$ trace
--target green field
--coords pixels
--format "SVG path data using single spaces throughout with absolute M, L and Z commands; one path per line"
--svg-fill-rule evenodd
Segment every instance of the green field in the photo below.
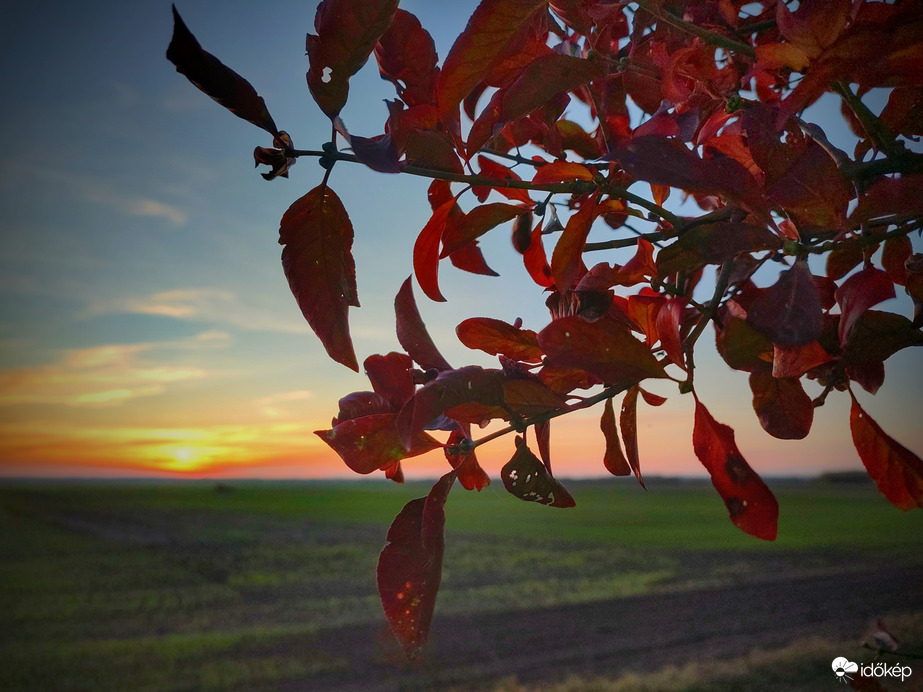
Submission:
M 373 482 L 331 483 L 4 483 L 0 491 L 0 690 L 153 690 L 308 689 L 312 677 L 349 666 L 349 659 L 313 647 L 332 627 L 383 621 L 375 590 L 375 565 L 389 522 L 407 500 L 427 493 L 428 485 Z M 495 483 L 479 495 L 455 488 L 447 505 L 447 545 L 436 619 L 447 614 L 533 609 L 633 595 L 725 586 L 773 575 L 808 576 L 923 562 L 923 512 L 900 513 L 868 485 L 783 481 L 772 484 L 781 504 L 780 539 L 771 544 L 745 536 L 729 522 L 722 503 L 708 483 L 650 479 L 648 493 L 628 482 L 569 482 L 578 507 L 565 511 L 518 502 Z

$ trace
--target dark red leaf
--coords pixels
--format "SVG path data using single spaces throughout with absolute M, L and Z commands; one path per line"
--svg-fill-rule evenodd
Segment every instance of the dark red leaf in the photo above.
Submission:
M 551 420 L 546 420 L 535 424 L 533 428 L 536 438 L 536 442 L 539 449 L 539 455 L 550 475 L 552 472 L 550 457 L 550 442 Z
M 421 289 L 431 300 L 439 302 L 446 302 L 438 287 L 438 265 L 440 254 L 440 246 L 449 216 L 456 204 L 454 199 L 450 199 L 437 208 L 418 236 L 413 249 L 413 260 L 414 272 Z
M 215 57 L 204 50 L 185 24 L 174 5 L 172 9 L 174 22 L 174 29 L 172 38 L 166 54 L 167 59 L 175 65 L 178 72 L 187 77 L 192 84 L 239 117 L 276 136 L 279 132 L 263 100 L 248 81 L 222 63 Z
M 772 492 L 741 455 L 736 445 L 733 429 L 714 420 L 706 408 L 696 399 L 695 419 L 693 435 L 694 452 L 711 476 L 712 483 L 726 504 L 732 522 L 744 532 L 764 540 L 774 540 L 777 534 L 778 504 Z
M 414 658 L 427 641 L 436 599 L 441 580 L 444 548 L 445 503 L 456 476 L 454 471 L 440 478 L 426 497 L 413 500 L 406 504 L 390 526 L 387 536 L 387 542 L 379 557 L 377 569 L 377 584 L 383 608 L 391 629 L 408 656 Z
M 356 284 L 354 259 L 352 255 L 353 229 L 346 210 L 333 190 L 321 184 L 292 204 L 281 219 L 279 243 L 283 245 L 282 264 L 291 289 L 303 314 L 332 359 L 358 372 L 358 365 L 348 328 L 348 307 L 359 307 Z
M 450 254 L 449 259 L 453 266 L 464 271 L 475 274 L 487 276 L 499 276 L 499 274 L 489 267 L 487 264 L 477 240 L 474 240 Z
M 658 407 L 664 404 L 668 400 L 666 398 L 647 391 L 639 387 L 639 392 L 646 403 L 651 406 Z
M 547 356 L 547 362 L 553 366 L 578 368 L 597 376 L 608 385 L 627 388 L 649 377 L 658 378 L 668 377 L 648 347 L 631 335 L 627 328 L 607 316 L 592 323 L 576 315 L 555 320 L 538 334 L 538 344 Z
M 571 216 L 568 220 L 563 232 L 556 244 L 552 255 L 551 268 L 557 289 L 561 292 L 568 290 L 574 286 L 582 260 L 582 256 L 590 229 L 593 223 L 602 211 L 601 207 L 587 200 L 576 213 Z
M 683 306 L 681 301 L 674 299 L 667 301 L 658 311 L 655 322 L 655 326 L 662 347 L 672 362 L 684 370 L 686 369 L 684 352 L 680 334 Z
M 781 248 L 781 241 L 777 235 L 764 226 L 734 222 L 699 225 L 684 233 L 679 239 L 659 252 L 656 263 L 659 276 L 665 277 L 684 269 L 688 271 L 694 270 L 704 264 L 721 264 L 741 254 Z
M 374 414 L 391 413 L 393 409 L 389 401 L 377 392 L 361 391 L 351 393 L 341 398 L 338 403 L 339 408 L 337 416 L 333 421 L 333 425 L 349 420 Z
M 771 341 L 782 346 L 795 346 L 807 344 L 818 339 L 823 325 L 822 305 L 812 276 L 805 260 L 797 260 L 791 268 L 783 272 L 775 284 L 764 292 L 751 306 L 747 315 L 747 321 L 758 331 Z
M 542 238 L 542 225 L 538 224 L 532 231 L 529 245 L 523 254 L 524 265 L 532 280 L 541 287 L 546 288 L 554 285 L 551 269 L 548 263 Z
M 764 430 L 774 437 L 781 439 L 803 439 L 809 433 L 813 420 L 813 406 L 812 401 L 797 378 L 775 378 L 770 371 L 764 371 L 750 373 L 749 382 L 753 397 L 753 408 Z
M 470 403 L 486 406 L 499 406 L 504 402 L 503 385 L 503 373 L 496 370 L 486 370 L 477 366 L 468 366 L 453 370 L 442 371 L 436 378 L 417 390 L 413 397 L 406 403 L 399 414 L 398 429 L 402 439 L 409 447 L 414 436 L 429 425 L 441 415 L 446 413 L 455 407 Z
M 902 216 L 918 216 L 923 214 L 923 173 L 913 175 L 904 175 L 899 178 L 881 177 L 873 184 L 860 199 L 856 208 L 850 216 L 850 222 L 861 223 L 874 219 L 893 215 Z
M 524 213 L 516 218 L 513 225 L 511 240 L 514 248 L 518 253 L 523 254 L 527 251 L 531 242 L 532 234 L 532 213 Z
M 402 459 L 419 455 L 443 445 L 422 430 L 416 432 L 406 449 L 400 437 L 396 424 L 398 414 L 390 413 L 368 415 L 340 422 L 331 429 L 315 431 L 316 435 L 326 442 L 343 460 L 350 469 L 359 474 L 369 474 Z
M 398 4 L 398 0 L 324 0 L 317 7 L 314 24 L 317 35 L 308 34 L 306 38 L 306 49 L 310 63 L 307 78 L 308 87 L 317 104 L 326 115 L 332 119 L 337 116 L 348 99 L 349 79 L 363 66 L 375 47 L 379 39 L 389 27 Z
M 381 37 L 375 47 L 375 53 L 381 76 L 394 84 L 402 101 L 410 106 L 430 104 L 434 103 L 434 87 L 438 71 L 436 67 L 437 55 L 432 37 L 421 25 L 418 19 L 411 13 L 398 8 L 389 27 Z
M 469 348 L 481 350 L 492 355 L 501 354 L 513 360 L 536 363 L 541 361 L 543 354 L 537 343 L 535 331 L 522 329 L 493 318 L 470 318 L 457 325 L 456 333 L 460 341 Z
M 619 476 L 631 475 L 632 471 L 623 453 L 616 424 L 612 399 L 610 398 L 605 401 L 603 413 L 599 423 L 605 439 L 606 445 L 604 456 L 604 466 L 612 475 Z
M 483 0 L 476 9 L 463 32 L 459 35 L 446 58 L 438 78 L 436 88 L 439 111 L 444 116 L 453 115 L 460 103 L 482 80 L 494 62 L 520 32 L 522 27 L 546 4 L 543 0 Z
M 858 319 L 871 307 L 883 301 L 895 297 L 894 285 L 887 273 L 874 267 L 869 266 L 852 276 L 841 286 L 836 290 L 836 300 L 840 307 L 841 314 L 838 333 L 841 346 L 845 346 L 850 336 L 850 332 Z
M 484 156 L 478 156 L 479 175 L 505 181 L 521 181 L 520 176 L 510 169 Z M 484 202 L 491 190 L 495 190 L 507 198 L 531 206 L 533 202 L 526 190 L 515 188 L 475 186 L 472 189 L 479 201 Z
M 857 266 L 863 260 L 863 254 L 861 245 L 853 242 L 845 242 L 836 246 L 827 257 L 826 262 L 826 274 L 829 279 L 835 281 L 840 279 L 845 276 Z
M 889 502 L 903 510 L 923 507 L 923 461 L 915 454 L 886 434 L 878 425 L 862 408 L 853 394 L 850 417 L 850 426 L 854 444 L 869 475 L 876 483 L 879 489 Z
M 398 152 L 394 144 L 390 133 L 372 138 L 363 137 L 350 134 L 338 115 L 333 119 L 337 131 L 346 141 L 359 161 L 373 170 L 384 173 L 399 173 L 402 169 Z
M 522 500 L 560 508 L 575 507 L 575 501 L 561 483 L 551 476 L 544 464 L 530 451 L 522 438 L 517 436 L 516 441 L 516 451 L 513 457 L 501 470 L 501 479 L 507 491 Z
M 875 394 L 884 382 L 885 374 L 883 361 L 870 361 L 863 363 L 851 363 L 846 365 L 845 371 L 847 376 L 850 380 L 858 383 L 868 392 Z
M 641 486 L 646 488 L 640 469 L 640 463 L 637 432 L 637 401 L 639 388 L 636 384 L 627 391 L 622 403 L 619 422 L 624 443 L 627 462 Z
M 445 257 L 461 248 L 500 224 L 511 220 L 528 211 L 526 207 L 497 202 L 477 206 L 462 218 L 446 227 L 446 231 L 443 237 L 443 249 L 440 257 Z
M 629 140 L 617 149 L 617 158 L 624 169 L 633 177 L 655 184 L 676 187 L 691 193 L 711 193 L 722 194 L 732 201 L 744 204 L 751 211 L 768 219 L 767 205 L 759 192 L 759 187 L 752 175 L 738 162 L 721 154 L 709 159 L 701 159 L 678 140 L 649 135 Z
M 618 284 L 628 286 L 643 282 L 657 274 L 657 268 L 653 258 L 654 245 L 643 238 L 638 238 L 636 254 L 619 270 L 617 278 Z
M 843 358 L 850 363 L 882 362 L 898 351 L 909 346 L 923 346 L 923 334 L 908 318 L 895 313 L 873 310 L 868 310 L 859 317 L 852 330 Z
M 398 410 L 413 394 L 415 390 L 413 371 L 413 362 L 409 355 L 393 352 L 386 355 L 371 355 L 364 362 L 363 367 L 376 393 L 380 395 L 388 401 L 394 411 Z
M 425 369 L 434 369 L 440 371 L 448 370 L 452 368 L 436 347 L 427 331 L 418 310 L 413 294 L 411 279 L 409 276 L 402 285 L 395 299 L 396 325 L 396 332 L 399 343 L 415 362 Z
M 912 244 L 908 236 L 901 236 L 888 239 L 884 244 L 882 255 L 882 265 L 894 284 L 903 286 L 907 284 L 908 276 L 906 263 L 913 253 Z
M 449 453 L 449 448 L 471 437 L 459 428 L 455 428 L 450 435 L 447 441 L 445 451 L 446 457 L 456 472 L 459 481 L 466 490 L 481 490 L 490 484 L 490 479 L 478 463 L 474 450 L 462 455 L 454 455 Z
M 750 372 L 760 371 L 767 368 L 773 359 L 773 345 L 746 321 L 729 315 L 724 318 L 722 327 L 716 330 L 716 342 L 717 350 L 730 368 Z
M 774 378 L 800 377 L 808 370 L 828 362 L 834 358 L 816 341 L 803 346 L 785 348 L 777 346 L 773 346 L 772 367 L 772 374 Z

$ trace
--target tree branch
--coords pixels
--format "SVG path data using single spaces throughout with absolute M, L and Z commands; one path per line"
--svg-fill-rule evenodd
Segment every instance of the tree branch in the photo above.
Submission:
M 656 10 L 645 0 L 635 0 L 637 5 L 657 18 L 680 30 L 703 39 L 708 44 L 737 52 L 750 57 L 755 57 L 755 50 L 750 45 L 703 28 L 685 21 L 665 11 Z

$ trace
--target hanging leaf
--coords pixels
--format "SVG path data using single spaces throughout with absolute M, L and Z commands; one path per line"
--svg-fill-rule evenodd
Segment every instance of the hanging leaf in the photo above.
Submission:
M 465 426 L 465 430 L 457 426 L 451 433 L 446 443 L 445 452 L 446 458 L 455 470 L 459 481 L 465 490 L 475 490 L 480 491 L 490 484 L 490 479 L 478 463 L 474 450 L 464 454 L 451 454 L 449 449 L 465 440 L 470 440 L 470 426 Z
M 795 346 L 804 345 L 816 340 L 820 335 L 823 325 L 822 305 L 812 276 L 805 260 L 797 260 L 792 267 L 781 274 L 775 284 L 769 288 L 753 303 L 748 311 L 747 320 L 758 331 L 773 343 L 783 346 Z
M 695 420 L 693 434 L 693 444 L 695 453 L 710 475 L 714 486 L 726 504 L 732 522 L 743 531 L 758 538 L 774 541 L 777 533 L 778 504 L 772 492 L 741 455 L 736 445 L 733 429 L 716 421 L 696 397 Z
M 469 348 L 481 350 L 491 355 L 501 354 L 512 360 L 537 363 L 541 361 L 543 354 L 537 343 L 535 331 L 519 328 L 499 320 L 491 318 L 469 318 L 458 325 L 456 333 L 460 341 Z
M 445 503 L 456 476 L 454 471 L 442 477 L 433 487 L 427 496 L 408 502 L 394 520 L 388 531 L 386 544 L 379 557 L 377 569 L 378 589 L 383 608 L 391 629 L 409 658 L 415 658 L 427 641 L 438 590 L 441 582 L 444 547 Z
M 608 398 L 605 402 L 600 422 L 600 427 L 605 439 L 606 446 L 604 456 L 604 466 L 612 475 L 619 476 L 631 475 L 632 471 L 623 453 L 616 424 L 612 399 Z
M 521 205 L 512 205 L 498 202 L 477 206 L 462 218 L 447 228 L 443 240 L 443 249 L 440 256 L 444 257 L 461 248 L 500 224 L 512 220 L 529 210 Z
M 411 279 L 409 276 L 402 285 L 395 299 L 396 329 L 398 341 L 411 358 L 424 369 L 433 369 L 439 371 L 449 370 L 452 368 L 435 346 L 419 313 L 413 293 Z
M 389 413 L 363 416 L 340 422 L 331 429 L 315 431 L 316 435 L 326 442 L 343 460 L 350 469 L 359 474 L 369 474 L 376 470 L 382 469 L 402 459 L 419 455 L 443 445 L 422 430 L 416 432 L 410 444 L 405 448 L 396 428 L 397 414 Z
M 546 420 L 535 424 L 533 428 L 536 438 L 536 442 L 539 449 L 539 455 L 550 475 L 552 473 L 550 447 L 550 440 L 551 420 Z
M 814 410 L 811 398 L 804 390 L 798 378 L 776 378 L 769 371 L 751 372 L 749 379 L 750 388 L 753 393 L 753 407 L 764 430 L 774 437 L 781 439 L 802 439 L 807 436 L 811 428 Z
M 347 101 L 350 78 L 364 65 L 380 38 L 390 26 L 399 0 L 324 0 L 317 7 L 314 24 L 317 35 L 306 34 L 306 49 L 310 64 L 307 74 L 307 83 L 314 100 L 325 114 L 332 119 L 336 117 Z
M 444 116 L 453 114 L 461 102 L 484 77 L 495 61 L 520 32 L 523 26 L 546 4 L 544 0 L 485 0 L 480 3 L 463 31 L 452 46 L 437 80 L 436 92 L 440 114 Z
M 894 285 L 887 273 L 874 267 L 869 266 L 852 276 L 838 288 L 835 295 L 841 312 L 838 334 L 841 346 L 845 346 L 856 321 L 871 307 L 883 301 L 895 297 Z
M 381 76 L 395 84 L 400 99 L 409 106 L 434 104 L 434 87 L 438 72 L 436 51 L 432 37 L 421 25 L 416 16 L 398 7 L 391 23 L 374 48 Z
M 663 378 L 668 376 L 648 347 L 631 335 L 627 328 L 607 316 L 592 323 L 576 315 L 555 320 L 537 335 L 538 344 L 546 355 L 548 363 L 555 366 L 579 368 L 598 377 L 607 384 L 625 389 L 649 377 Z
M 923 462 L 919 457 L 886 434 L 872 418 L 862 409 L 854 395 L 850 392 L 852 399 L 850 418 L 850 426 L 854 444 L 869 475 L 876 483 L 880 491 L 892 504 L 905 511 L 914 508 L 923 508 Z
M 576 280 L 587 238 L 592 225 L 601 212 L 601 207 L 587 200 L 577 213 L 573 214 L 568 220 L 561 237 L 556 244 L 552 255 L 551 266 L 552 274 L 559 292 L 563 292 L 572 288 Z
M 622 438 L 625 445 L 625 452 L 628 464 L 641 486 L 647 489 L 641 474 L 637 432 L 637 402 L 639 387 L 636 385 L 628 389 L 623 400 L 620 413 L 620 423 Z
M 398 410 L 413 394 L 415 390 L 413 370 L 413 362 L 409 355 L 393 352 L 386 355 L 374 355 L 367 357 L 362 366 L 373 387 L 374 391 L 388 401 L 393 410 Z
M 279 243 L 284 246 L 282 254 L 283 268 L 293 294 L 304 316 L 332 359 L 358 372 L 358 365 L 349 331 L 348 320 L 348 307 L 359 307 L 356 284 L 354 260 L 351 251 L 353 240 L 353 229 L 346 210 L 333 190 L 323 184 L 315 188 L 291 205 L 281 219 Z
M 446 227 L 446 223 L 456 203 L 454 199 L 449 199 L 436 209 L 427 223 L 421 231 L 415 243 L 413 251 L 413 263 L 415 276 L 423 292 L 432 300 L 438 302 L 445 302 L 438 285 L 438 267 L 441 241 Z
M 560 482 L 553 478 L 545 466 L 529 449 L 522 438 L 517 436 L 516 441 L 516 451 L 513 457 L 501 470 L 501 479 L 507 491 L 522 500 L 560 508 L 574 507 L 576 504 L 573 498 Z
M 541 287 L 546 288 L 554 285 L 551 269 L 548 263 L 542 238 L 542 227 L 540 223 L 532 230 L 529 245 L 523 254 L 523 261 L 526 269 L 533 281 Z
M 167 59 L 175 65 L 178 72 L 187 77 L 192 84 L 239 117 L 276 136 L 279 132 L 263 100 L 250 83 L 234 71 L 223 64 L 215 57 L 204 50 L 185 24 L 174 5 L 172 9 L 174 22 L 174 29 L 172 38 L 166 54 Z

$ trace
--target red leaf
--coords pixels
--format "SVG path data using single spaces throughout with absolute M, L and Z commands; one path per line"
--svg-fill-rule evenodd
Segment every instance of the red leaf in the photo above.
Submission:
M 323 0 L 317 8 L 314 24 L 317 35 L 308 34 L 306 38 L 306 49 L 310 63 L 307 78 L 308 87 L 317 104 L 326 115 L 332 119 L 337 116 L 347 100 L 349 88 L 349 80 L 365 63 L 379 39 L 389 27 L 398 4 L 398 0 Z
M 539 167 L 533 176 L 532 183 L 538 185 L 561 182 L 569 182 L 576 180 L 592 181 L 594 177 L 593 172 L 586 166 L 582 164 L 564 161 L 555 161 Z
M 436 378 L 417 390 L 413 397 L 406 403 L 399 414 L 398 429 L 402 439 L 409 447 L 414 436 L 433 422 L 439 416 L 455 407 L 470 403 L 480 404 L 484 406 L 500 406 L 504 401 L 502 372 L 494 370 L 486 370 L 477 366 L 468 366 L 453 370 L 447 370 L 440 373 Z
M 850 336 L 850 332 L 858 319 L 871 307 L 883 301 L 895 297 L 894 285 L 887 273 L 874 267 L 869 266 L 852 276 L 838 288 L 835 295 L 841 311 L 838 334 L 841 346 L 845 346 Z
M 748 311 L 747 320 L 758 331 L 774 343 L 784 346 L 793 346 L 804 345 L 816 340 L 822 331 L 823 317 L 821 301 L 811 274 L 804 260 L 797 260 L 791 268 L 783 272 L 775 284 L 769 288 L 753 303 Z
M 340 422 L 331 429 L 315 431 L 316 435 L 326 442 L 343 460 L 350 469 L 359 474 L 368 474 L 405 458 L 417 456 L 443 445 L 423 431 L 417 431 L 406 449 L 403 444 L 397 429 L 397 414 L 389 413 L 368 415 Z
M 751 372 L 749 379 L 750 388 L 753 393 L 753 407 L 763 429 L 772 436 L 781 439 L 802 439 L 808 435 L 813 421 L 813 403 L 797 378 L 776 378 L 769 371 Z
M 186 25 L 173 5 L 174 32 L 165 57 L 176 66 L 177 71 L 187 77 L 192 84 L 239 117 L 276 136 L 279 132 L 263 100 L 248 81 L 222 63 L 215 57 L 204 50 Z
M 645 345 L 633 337 L 627 328 L 607 316 L 590 323 L 579 316 L 570 316 L 555 320 L 538 334 L 538 344 L 547 356 L 547 362 L 553 366 L 578 368 L 597 376 L 608 385 L 627 388 L 649 377 L 658 378 L 668 377 L 663 368 Z
M 672 362 L 684 370 L 686 369 L 684 354 L 680 334 L 680 329 L 683 310 L 682 302 L 675 299 L 670 299 L 662 306 L 656 316 L 655 325 L 661 345 Z
M 433 342 L 419 313 L 413 294 L 411 279 L 409 276 L 402 285 L 395 299 L 396 325 L 396 332 L 399 343 L 415 362 L 425 369 L 434 369 L 439 371 L 450 370 L 451 367 L 438 350 Z
M 693 445 L 695 453 L 711 476 L 712 483 L 726 504 L 732 522 L 744 532 L 764 540 L 774 540 L 777 534 L 778 504 L 772 492 L 741 455 L 736 445 L 733 429 L 714 420 L 706 408 L 696 399 Z
M 502 55 L 508 44 L 519 34 L 521 29 L 537 12 L 545 7 L 544 0 L 483 0 L 476 9 L 466 27 L 453 44 L 437 80 L 436 93 L 440 113 L 443 117 L 454 113 L 463 99 L 484 77 L 497 57 Z
M 637 401 L 639 388 L 636 384 L 627 391 L 623 400 L 620 413 L 620 423 L 622 438 L 625 445 L 625 452 L 628 464 L 642 487 L 646 488 L 645 484 L 641 475 L 637 433 Z
M 571 289 L 575 282 L 582 260 L 582 256 L 588 235 L 592 225 L 602 210 L 598 205 L 587 200 L 576 213 L 569 218 L 561 237 L 557 242 L 554 249 L 551 262 L 552 273 L 557 289 L 561 292 Z
M 383 608 L 391 629 L 408 656 L 414 658 L 427 641 L 436 599 L 441 580 L 444 548 L 445 503 L 456 476 L 454 471 L 440 478 L 426 497 L 413 500 L 406 504 L 390 526 L 387 536 L 387 542 L 379 557 L 377 569 L 377 584 Z
M 675 187 L 691 193 L 721 193 L 730 200 L 744 204 L 751 211 L 768 219 L 767 204 L 758 191 L 759 187 L 752 175 L 737 160 L 721 155 L 708 159 L 701 159 L 678 140 L 649 135 L 630 139 L 617 149 L 617 158 L 624 169 L 634 177 L 654 184 Z
M 605 401 L 603 413 L 599 423 L 605 439 L 606 445 L 604 457 L 604 466 L 612 475 L 619 476 L 631 475 L 632 471 L 623 453 L 616 424 L 612 399 L 610 398 Z
M 472 126 L 466 150 L 471 155 L 482 147 L 499 127 L 548 103 L 556 96 L 576 89 L 594 80 L 604 77 L 608 71 L 605 61 L 593 61 L 551 52 L 536 58 L 527 65 L 512 84 L 498 92 Z
M 348 307 L 359 307 L 356 284 L 354 260 L 351 253 L 353 229 L 346 210 L 333 190 L 324 185 L 320 185 L 292 204 L 281 219 L 279 243 L 283 245 L 282 264 L 291 289 L 304 316 L 332 359 L 358 372 L 358 365 L 348 328 Z
M 413 394 L 415 390 L 413 371 L 413 361 L 408 355 L 394 352 L 385 355 L 371 355 L 364 362 L 363 367 L 376 393 L 386 399 L 394 410 L 398 410 Z
M 895 284 L 905 286 L 908 280 L 908 275 L 906 263 L 913 253 L 911 240 L 907 236 L 891 237 L 884 244 L 881 261 L 884 269 Z
M 475 274 L 487 276 L 498 276 L 500 275 L 488 266 L 482 252 L 477 240 L 474 240 L 450 254 L 449 259 L 453 266 L 464 271 Z
M 497 202 L 478 206 L 473 209 L 461 219 L 447 227 L 443 238 L 443 249 L 440 257 L 445 257 L 461 248 L 500 224 L 511 220 L 528 211 L 526 207 Z
M 537 363 L 541 361 L 543 354 L 537 343 L 535 331 L 522 329 L 493 318 L 470 318 L 457 325 L 456 333 L 460 341 L 469 348 L 481 350 L 492 355 L 501 354 L 513 360 Z
M 536 442 L 539 448 L 539 455 L 550 475 L 552 472 L 550 457 L 550 439 L 551 421 L 547 420 L 535 424 L 533 428 L 536 438 Z
M 546 288 L 554 285 L 551 269 L 548 263 L 542 238 L 542 225 L 538 224 L 532 231 L 529 245 L 523 254 L 524 265 L 532 280 L 541 287 Z
M 734 369 L 750 372 L 763 370 L 772 362 L 773 354 L 773 345 L 745 320 L 728 315 L 724 318 L 722 327 L 716 330 L 716 344 L 718 352 L 729 366 Z
M 919 457 L 886 434 L 870 416 L 865 412 L 851 392 L 852 402 L 850 417 L 850 426 L 854 444 L 869 475 L 876 483 L 880 492 L 893 504 L 904 511 L 915 508 L 923 508 L 923 462 Z
M 649 392 L 639 387 L 639 392 L 646 403 L 651 406 L 658 407 L 664 404 L 667 400 L 667 398 Z
M 402 101 L 410 106 L 430 104 L 434 103 L 434 88 L 438 71 L 436 67 L 437 55 L 432 37 L 421 25 L 416 16 L 402 9 L 398 8 L 388 29 L 381 37 L 375 47 L 375 53 L 381 76 L 394 84 Z
M 847 242 L 840 244 L 831 251 L 826 260 L 826 274 L 829 279 L 835 281 L 840 279 L 845 276 L 862 261 L 863 257 L 862 247 L 857 243 L 851 243 Z
M 618 284 L 628 286 L 636 284 L 657 275 L 657 268 L 653 258 L 654 245 L 644 238 L 638 238 L 636 255 L 618 271 Z
M 484 156 L 478 156 L 479 175 L 506 181 L 521 181 L 522 179 L 511 169 Z M 495 190 L 505 197 L 514 201 L 518 201 L 530 206 L 534 204 L 526 190 L 515 188 L 475 186 L 472 189 L 479 201 L 484 202 L 491 190 Z
M 464 455 L 453 455 L 449 453 L 449 448 L 465 440 L 471 438 L 460 428 L 456 428 L 450 435 L 447 441 L 445 450 L 446 458 L 455 470 L 459 481 L 466 490 L 481 490 L 490 484 L 490 479 L 478 463 L 474 450 Z
M 333 425 L 349 420 L 375 414 L 392 413 L 393 408 L 388 400 L 376 392 L 361 391 L 351 393 L 341 398 L 338 403 L 339 408 L 337 416 L 333 421 Z
M 454 199 L 450 199 L 436 209 L 430 219 L 421 231 L 414 245 L 413 256 L 414 273 L 423 292 L 432 300 L 438 302 L 446 302 L 438 287 L 438 268 L 440 243 L 442 239 L 450 213 L 456 204 Z
M 576 504 L 573 498 L 560 482 L 553 478 L 545 466 L 529 449 L 522 438 L 517 436 L 516 441 L 516 451 L 513 457 L 501 470 L 501 479 L 507 491 L 522 500 L 560 508 L 574 507 Z
M 816 341 L 803 346 L 786 348 L 774 346 L 772 360 L 772 376 L 776 378 L 800 377 L 809 370 L 832 360 L 834 358 Z

